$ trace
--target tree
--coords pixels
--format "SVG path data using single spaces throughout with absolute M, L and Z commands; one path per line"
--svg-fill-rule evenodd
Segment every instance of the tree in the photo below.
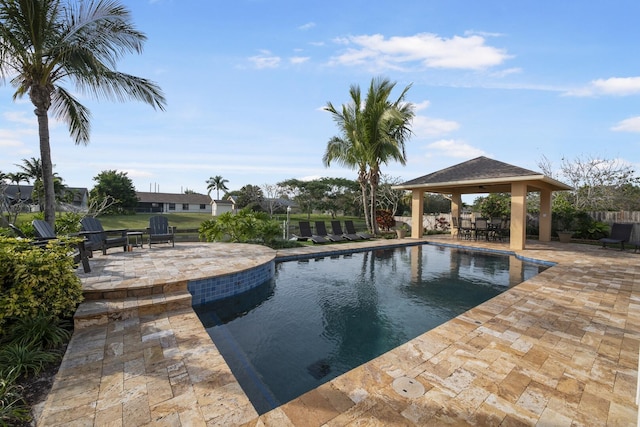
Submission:
M 631 167 L 622 163 L 618 160 L 605 159 L 593 156 L 580 156 L 571 161 L 563 157 L 559 172 L 554 171 L 551 162 L 543 156 L 538 165 L 545 175 L 567 181 L 574 189 L 570 194 L 569 202 L 573 204 L 577 211 L 619 210 L 621 200 L 626 200 L 625 196 L 635 193 L 631 190 L 640 180 L 634 176 L 635 172 Z
M 37 181 L 42 179 L 42 168 L 40 160 L 32 157 L 31 159 L 22 159 L 22 164 L 15 164 L 28 178 L 29 182 L 33 181 L 35 183 Z
M 343 105 L 340 112 L 329 102 L 324 109 L 331 113 L 340 131 L 340 136 L 334 136 L 329 140 L 323 159 L 325 166 L 329 166 L 335 160 L 344 166 L 358 170 L 358 182 L 361 187 L 366 224 L 375 233 L 379 232 L 376 220 L 377 190 L 380 178 L 380 166 L 392 160 L 399 161 L 403 166 L 406 162 L 405 143 L 411 135 L 410 123 L 414 116 L 414 106 L 404 101 L 405 97 L 411 85 L 405 87 L 398 98 L 392 102 L 388 99 L 396 84 L 382 78 L 373 78 L 363 104 L 360 88 L 356 85 L 350 87 L 351 103 Z M 367 204 L 367 183 L 369 187 L 369 200 Z
M 115 170 L 103 171 L 92 179 L 98 183 L 90 192 L 90 196 L 93 204 L 104 205 L 106 200 L 115 199 L 113 203 L 105 203 L 110 206 L 104 210 L 104 214 L 123 214 L 133 212 L 137 206 L 138 200 L 136 192 L 132 182 L 125 172 L 118 172 Z
M 314 209 L 320 209 L 322 206 L 322 201 L 325 196 L 328 186 L 319 180 L 305 181 L 294 179 L 288 179 L 277 184 L 283 189 L 283 192 L 291 196 L 293 200 L 295 200 L 301 211 L 307 213 L 307 218 L 310 218 L 311 214 Z
M 260 187 L 255 185 L 244 185 L 237 193 L 237 207 L 240 209 L 248 208 L 250 210 L 257 211 L 261 211 L 264 198 L 263 192 Z
M 71 82 L 77 91 L 96 97 L 120 101 L 127 99 L 140 100 L 162 110 L 165 106 L 165 99 L 159 87 L 148 80 L 117 71 L 116 63 L 126 53 L 141 53 L 146 36 L 133 27 L 129 10 L 115 1 L 95 1 L 66 2 L 63 6 L 61 0 L 0 0 L 0 78 L 11 77 L 11 83 L 16 89 L 12 99 L 19 99 L 27 94 L 35 107 L 38 126 L 44 195 L 45 220 L 53 226 L 55 221 L 55 196 L 53 170 L 51 155 L 48 115 L 50 109 L 54 117 L 67 123 L 70 133 L 76 144 L 85 144 L 89 143 L 90 111 L 62 85 Z
M 403 182 L 399 177 L 393 177 L 383 174 L 381 177 L 381 181 L 378 187 L 378 193 L 377 197 L 379 209 L 388 210 L 394 214 L 398 214 L 398 208 L 407 191 L 394 189 L 392 187 Z
M 265 184 L 262 186 L 262 190 L 265 197 L 263 207 L 268 213 L 272 218 L 276 211 L 280 208 L 284 207 L 286 203 L 282 199 L 283 191 L 282 187 L 278 184 Z
M 219 200 L 219 194 L 220 190 L 227 191 L 228 189 L 225 184 L 229 182 L 229 181 L 225 179 L 224 180 L 222 176 L 218 175 L 214 177 L 210 177 L 206 182 L 208 184 L 207 187 L 209 196 L 212 190 L 216 190 L 216 199 Z

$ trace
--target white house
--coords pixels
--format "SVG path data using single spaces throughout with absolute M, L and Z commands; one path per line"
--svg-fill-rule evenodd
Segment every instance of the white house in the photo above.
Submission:
M 227 200 L 211 200 L 212 212 L 212 216 L 218 216 L 224 213 L 230 212 L 235 214 L 236 210 L 235 202 L 231 197 Z
M 180 194 L 152 192 L 136 192 L 138 199 L 138 204 L 135 212 L 144 213 L 211 213 L 212 209 L 210 196 L 203 194 Z

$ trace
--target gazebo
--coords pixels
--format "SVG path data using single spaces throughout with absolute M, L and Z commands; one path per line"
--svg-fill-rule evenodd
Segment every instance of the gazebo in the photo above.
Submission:
M 511 193 L 510 250 L 521 250 L 525 249 L 526 231 L 526 201 L 528 192 L 540 192 L 539 241 L 551 241 L 551 197 L 553 191 L 565 191 L 573 188 L 543 174 L 481 156 L 476 158 L 403 183 L 393 188 L 412 191 L 412 238 L 420 238 L 423 234 L 422 218 L 423 214 L 423 200 L 425 192 L 450 195 L 452 217 L 459 217 L 463 194 Z

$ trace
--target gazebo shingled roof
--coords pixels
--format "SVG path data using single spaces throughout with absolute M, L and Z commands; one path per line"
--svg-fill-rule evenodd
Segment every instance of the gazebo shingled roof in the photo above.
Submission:
M 403 183 L 394 188 L 403 189 L 423 188 L 426 192 L 443 193 L 451 193 L 463 189 L 463 193 L 483 193 L 510 192 L 511 183 L 515 181 L 526 181 L 534 188 L 546 188 L 553 191 L 568 190 L 572 188 L 543 174 L 506 163 L 481 156 L 470 160 Z

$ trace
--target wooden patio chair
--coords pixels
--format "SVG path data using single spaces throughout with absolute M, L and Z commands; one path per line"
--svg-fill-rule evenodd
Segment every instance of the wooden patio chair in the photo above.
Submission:
M 127 233 L 128 229 L 105 230 L 99 220 L 93 217 L 86 217 L 81 220 L 82 230 L 82 234 L 86 235 L 87 239 L 91 242 L 91 250 L 102 250 L 103 254 L 107 255 L 107 249 L 115 247 L 122 247 L 125 252 L 127 251 L 128 242 Z
M 175 227 L 169 226 L 168 217 L 157 215 L 149 218 L 149 226 L 147 230 L 149 234 L 149 249 L 151 245 L 157 243 L 171 243 L 173 248 L 175 245 Z
M 59 240 L 52 226 L 47 222 L 43 220 L 33 220 L 32 223 L 36 235 L 36 239 L 32 243 L 42 248 L 46 246 L 49 241 Z M 87 273 L 91 271 L 89 260 L 87 259 L 91 257 L 91 244 L 85 237 L 78 234 L 73 234 L 68 237 L 80 237 L 82 240 L 77 243 L 77 250 L 73 252 L 73 257 L 76 264 L 82 263 L 84 272 Z

